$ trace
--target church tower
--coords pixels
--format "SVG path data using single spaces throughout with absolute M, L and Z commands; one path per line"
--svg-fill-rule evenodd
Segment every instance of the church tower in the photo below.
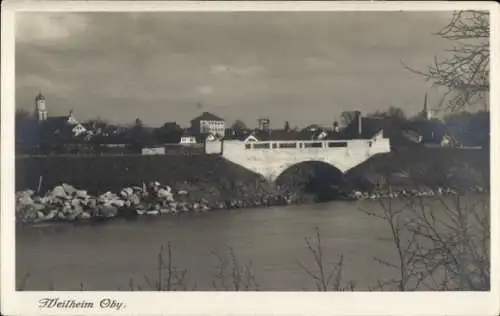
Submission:
M 47 113 L 45 97 L 43 96 L 41 92 L 39 92 L 35 99 L 35 106 L 36 104 L 35 113 L 36 119 L 39 121 L 43 121 L 47 119 Z
M 432 117 L 432 112 L 433 111 L 429 110 L 428 105 L 427 93 L 425 94 L 424 103 L 424 107 L 422 113 L 423 118 L 427 119 L 425 120 L 430 120 Z

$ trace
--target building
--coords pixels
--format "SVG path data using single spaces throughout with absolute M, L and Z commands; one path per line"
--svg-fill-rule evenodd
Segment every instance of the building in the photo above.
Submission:
M 197 143 L 196 137 L 190 133 L 188 132 L 186 132 L 181 136 L 179 144 L 180 143 L 182 145 L 192 145 Z
M 166 152 L 165 147 L 147 147 L 141 149 L 141 154 L 144 155 L 165 155 Z
M 59 116 L 49 117 L 42 122 L 43 126 L 49 130 L 54 133 L 61 134 L 61 133 L 68 134 L 67 136 L 79 136 L 84 134 L 87 130 L 82 124 L 78 122 L 71 111 L 70 111 L 69 115 L 63 116 Z
M 191 132 L 197 135 L 200 134 L 209 134 L 209 133 L 220 136 L 220 137 L 224 137 L 225 133 L 225 121 L 221 118 L 215 115 L 208 112 L 203 112 L 201 115 L 191 120 L 191 126 L 190 128 Z
M 40 91 L 38 95 L 36 96 L 35 101 L 35 116 L 38 122 L 47 120 L 47 114 L 48 114 L 46 106 L 46 102 L 45 98 Z
M 75 117 L 72 110 L 68 115 L 62 116 L 57 116 L 49 117 L 45 98 L 41 92 L 35 97 L 35 115 L 36 119 L 45 132 L 51 134 L 56 134 L 60 136 L 79 136 L 84 134 L 87 130 Z

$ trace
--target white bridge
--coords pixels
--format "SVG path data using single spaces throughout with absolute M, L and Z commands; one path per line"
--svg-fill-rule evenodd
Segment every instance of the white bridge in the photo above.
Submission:
M 218 146 L 220 152 L 225 159 L 242 166 L 265 177 L 269 180 L 274 181 L 286 170 L 297 164 L 310 161 L 321 162 L 328 164 L 336 168 L 343 173 L 360 164 L 376 154 L 390 152 L 390 142 L 388 138 L 383 138 L 381 132 L 370 139 L 332 140 L 290 141 L 253 141 L 223 140 L 222 143 L 207 145 L 207 153 L 216 151 L 213 146 Z

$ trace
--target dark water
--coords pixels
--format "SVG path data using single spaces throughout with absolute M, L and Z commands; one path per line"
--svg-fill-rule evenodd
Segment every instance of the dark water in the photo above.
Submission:
M 315 227 L 319 227 L 325 258 L 331 263 L 337 260 L 340 253 L 344 255 L 343 280 L 355 280 L 357 289 L 361 290 L 375 284 L 378 279 L 384 280 L 396 275 L 396 271 L 381 265 L 373 260 L 374 255 L 388 260 L 395 259 L 395 251 L 389 242 L 382 239 L 390 236 L 385 222 L 360 212 L 359 207 L 374 210 L 381 209 L 377 202 L 363 201 L 359 202 L 343 202 L 262 209 L 248 209 L 184 215 L 177 217 L 165 216 L 135 221 L 117 220 L 102 225 L 89 225 L 53 224 L 42 227 L 26 227 L 17 230 L 16 270 L 18 286 L 26 272 L 30 274 L 23 289 L 28 290 L 48 290 L 52 287 L 56 290 L 79 290 L 82 283 L 86 290 L 127 290 L 130 278 L 148 290 L 144 275 L 154 280 L 157 275 L 157 257 L 161 244 L 172 243 L 173 262 L 178 267 L 188 270 L 186 277 L 188 286 L 196 286 L 198 290 L 211 290 L 216 261 L 212 251 L 222 254 L 231 246 L 242 264 L 252 259 L 252 268 L 259 290 L 315 290 L 314 283 L 298 265 L 297 260 L 314 270 L 311 253 L 307 250 L 304 237 L 315 237 Z

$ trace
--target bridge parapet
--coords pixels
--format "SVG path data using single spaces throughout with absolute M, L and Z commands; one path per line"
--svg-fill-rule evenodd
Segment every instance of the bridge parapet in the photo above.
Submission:
M 293 141 L 253 141 L 245 143 L 245 149 L 290 149 L 313 148 L 321 148 L 325 149 L 330 148 L 344 148 L 348 147 L 348 142 L 343 140 L 323 141 L 312 140 L 310 141 Z
M 225 140 L 222 143 L 222 156 L 228 160 L 238 164 L 246 168 L 262 175 L 270 180 L 274 181 L 283 172 L 290 167 L 296 164 L 307 161 L 318 161 L 330 164 L 344 173 L 359 164 L 376 154 L 390 152 L 390 143 L 388 138 L 376 137 L 371 139 L 331 140 L 319 140 L 253 141 Z

